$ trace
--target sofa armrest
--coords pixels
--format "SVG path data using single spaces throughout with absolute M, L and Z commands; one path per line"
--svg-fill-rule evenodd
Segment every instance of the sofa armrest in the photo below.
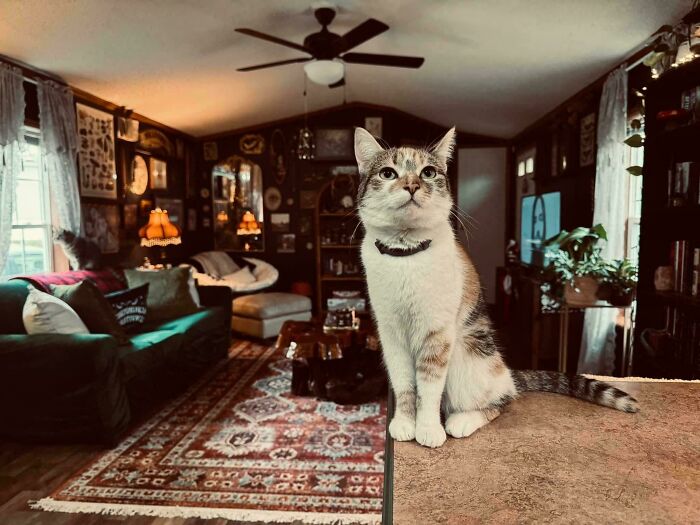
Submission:
M 230 311 L 232 307 L 233 294 L 230 288 L 226 286 L 197 286 L 197 290 L 200 298 L 201 305 L 205 307 L 222 307 Z
M 0 419 L 15 422 L 10 430 L 20 437 L 40 438 L 63 434 L 67 437 L 96 438 L 111 441 L 126 427 L 130 418 L 130 411 L 123 381 L 116 338 L 105 334 L 64 335 L 60 334 L 39 334 L 35 335 L 0 335 Z

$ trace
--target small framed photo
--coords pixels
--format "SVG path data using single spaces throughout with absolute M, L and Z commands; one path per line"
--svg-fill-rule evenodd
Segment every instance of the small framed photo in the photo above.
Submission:
M 123 211 L 123 218 L 124 228 L 127 230 L 132 230 L 138 227 L 138 205 L 135 203 L 124 204 Z
M 286 233 L 278 235 L 277 240 L 277 253 L 295 253 L 295 234 L 291 233 Z
M 315 160 L 352 160 L 354 157 L 354 134 L 352 128 L 320 128 L 316 130 L 316 137 Z
M 308 215 L 299 215 L 299 224 L 298 229 L 300 235 L 311 235 L 313 227 L 312 222 L 312 217 Z
M 218 147 L 216 142 L 205 142 L 203 145 L 203 156 L 205 161 L 214 161 L 218 160 Z
M 197 230 L 197 213 L 196 209 L 189 208 L 187 212 L 188 213 L 187 218 L 187 230 L 191 232 Z
M 383 124 L 382 117 L 365 117 L 365 129 L 372 135 L 377 138 L 382 138 L 382 131 Z
M 152 157 L 149 159 L 150 185 L 151 189 L 159 189 L 166 190 L 168 186 L 167 175 L 167 161 Z
M 315 209 L 316 205 L 316 198 L 317 196 L 315 191 L 304 190 L 300 191 L 299 204 L 301 209 Z
M 359 173 L 357 165 L 338 165 L 340 166 L 335 166 L 331 168 L 330 172 L 332 176 L 343 175 L 359 175 Z
M 271 231 L 276 232 L 289 232 L 290 228 L 290 213 L 271 213 L 270 216 L 271 227 Z
M 183 201 L 180 199 L 157 197 L 155 199 L 156 207 L 168 212 L 168 217 L 172 223 L 182 228 L 184 221 L 184 210 Z

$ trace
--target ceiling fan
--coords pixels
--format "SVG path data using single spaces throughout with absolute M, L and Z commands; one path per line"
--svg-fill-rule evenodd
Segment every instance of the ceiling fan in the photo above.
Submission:
M 314 82 L 334 88 L 344 85 L 344 62 L 380 66 L 418 68 L 425 62 L 423 57 L 347 52 L 389 29 L 389 26 L 373 18 L 367 20 L 343 35 L 339 35 L 328 30 L 328 25 L 335 19 L 336 11 L 330 7 L 315 8 L 314 15 L 323 28 L 319 32 L 308 35 L 302 45 L 248 28 L 236 28 L 237 32 L 298 50 L 311 56 L 296 58 L 240 68 L 237 71 L 249 71 L 295 63 L 306 63 L 304 67 L 307 77 Z

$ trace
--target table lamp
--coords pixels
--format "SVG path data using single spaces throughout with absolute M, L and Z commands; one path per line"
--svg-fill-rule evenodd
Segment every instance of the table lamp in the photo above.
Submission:
M 261 230 L 259 225 L 253 214 L 249 209 L 243 215 L 237 229 L 237 235 L 245 237 L 252 236 L 256 236 L 261 234 Z M 251 248 L 249 242 L 245 241 L 244 250 L 249 252 Z
M 178 227 L 170 222 L 167 210 L 156 208 L 150 212 L 148 223 L 138 230 L 139 236 L 141 239 L 141 246 L 148 247 L 152 247 L 156 246 L 161 247 L 160 259 L 164 260 L 166 255 L 164 248 L 169 245 L 177 245 L 181 244 L 181 232 Z

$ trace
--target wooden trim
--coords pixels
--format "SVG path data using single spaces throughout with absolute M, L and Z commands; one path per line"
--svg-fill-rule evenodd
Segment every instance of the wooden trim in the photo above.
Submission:
M 393 521 L 393 500 L 394 478 L 394 444 L 393 440 L 389 434 L 389 424 L 394 414 L 394 395 L 390 386 L 388 393 L 387 400 L 387 411 L 385 437 L 384 468 L 384 473 L 382 515 L 382 525 L 392 525 Z
M 314 111 L 307 114 L 305 118 L 312 119 L 344 109 L 361 109 L 387 112 L 391 112 L 424 125 L 440 127 L 440 125 L 393 107 L 374 104 L 359 101 L 355 101 Z M 243 133 L 253 132 L 264 128 L 280 126 L 294 122 L 304 118 L 303 113 L 277 120 L 234 129 L 195 138 L 196 142 L 207 142 L 229 137 Z M 474 145 L 491 145 L 498 146 L 508 144 L 507 139 L 457 131 L 457 146 Z

